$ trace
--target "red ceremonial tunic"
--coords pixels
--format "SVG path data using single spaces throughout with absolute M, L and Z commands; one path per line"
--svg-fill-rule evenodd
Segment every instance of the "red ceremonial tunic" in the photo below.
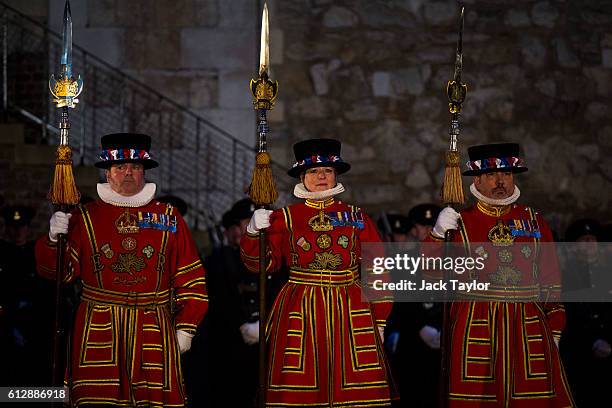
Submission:
M 540 214 L 523 205 L 514 204 L 503 207 L 493 207 L 478 201 L 478 204 L 460 212 L 462 221 L 458 233 L 454 233 L 454 242 L 463 243 L 473 257 L 485 257 L 483 270 L 474 272 L 469 278 L 491 283 L 488 290 L 470 294 L 482 298 L 483 302 L 456 302 L 451 305 L 450 317 L 451 337 L 449 356 L 449 408 L 478 407 L 545 408 L 574 406 L 554 339 L 560 337 L 565 324 L 565 311 L 558 301 L 560 292 L 560 274 L 554 248 L 540 242 L 553 242 L 552 234 Z M 502 298 L 512 298 L 523 302 L 495 302 Z M 442 241 L 431 234 L 425 241 Z M 518 236 L 512 235 L 512 229 L 518 229 Z M 539 299 L 549 299 L 551 302 L 535 302 Z
M 71 282 L 78 278 L 82 280 L 83 290 L 73 327 L 70 366 L 67 371 L 72 403 L 76 406 L 87 404 L 112 404 L 122 406 L 184 406 L 185 398 L 176 333 L 177 328 L 194 334 L 207 309 L 207 299 L 204 270 L 187 226 L 180 215 L 172 206 L 154 201 L 144 206 L 134 208 L 115 206 L 99 200 L 73 211 L 70 221 L 66 254 L 67 266 L 64 281 Z M 36 243 L 36 255 L 39 273 L 46 277 L 55 278 L 56 245 L 43 236 Z
M 329 198 L 326 202 L 308 200 L 273 212 L 270 219 L 271 225 L 266 231 L 269 261 L 268 270 L 275 271 L 285 267 L 289 268 L 289 280 L 277 296 L 267 322 L 266 337 L 269 345 L 266 407 L 327 407 L 332 406 L 355 407 L 375 407 L 390 406 L 389 377 L 378 328 L 384 325 L 393 303 L 386 301 L 367 303 L 362 300 L 359 266 L 361 254 L 360 242 L 380 242 L 379 237 L 371 220 L 357 208 Z M 259 235 L 246 234 L 241 240 L 241 255 L 246 266 L 253 272 L 258 272 Z

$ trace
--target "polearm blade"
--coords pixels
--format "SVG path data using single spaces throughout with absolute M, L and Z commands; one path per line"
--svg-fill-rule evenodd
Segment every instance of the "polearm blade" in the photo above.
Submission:
M 449 101 L 449 112 L 454 115 L 460 113 L 462 104 L 466 96 L 467 90 L 467 85 L 461 82 L 462 70 L 462 43 L 464 23 L 464 6 L 461 9 L 459 21 L 457 47 L 456 50 L 453 79 L 447 83 L 447 94 Z
M 461 82 L 462 62 L 462 43 L 464 24 L 464 7 L 462 7 L 460 13 L 458 32 L 458 35 L 455 64 L 454 79 L 459 83 Z
M 259 75 L 261 78 L 264 74 L 269 77 L 269 66 L 270 68 L 269 59 L 269 31 L 268 10 L 267 3 L 264 3 L 264 6 L 262 16 L 261 37 L 260 44 L 260 52 Z
M 66 0 L 64 9 L 62 47 L 60 63 L 60 72 L 57 79 L 52 74 L 49 81 L 49 89 L 54 98 L 53 101 L 58 108 L 68 107 L 73 109 L 78 102 L 77 98 L 83 90 L 83 82 L 80 75 L 75 79 L 72 74 L 72 23 L 70 6 L 68 0 Z M 60 144 L 67 145 L 66 135 L 60 135 Z
M 63 19 L 62 51 L 60 63 L 62 67 L 63 74 L 68 77 L 72 77 L 72 23 L 70 5 L 68 0 L 67 0 L 65 4 Z

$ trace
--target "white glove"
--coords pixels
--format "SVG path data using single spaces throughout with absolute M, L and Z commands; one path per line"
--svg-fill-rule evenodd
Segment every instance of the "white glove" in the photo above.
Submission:
M 182 330 L 177 330 L 176 333 L 177 337 L 177 341 L 179 348 L 180 354 L 182 354 L 189 350 L 191 347 L 192 339 L 194 335 Z
M 247 232 L 251 234 L 255 234 L 259 232 L 259 230 L 266 228 L 270 226 L 270 216 L 273 211 L 264 209 L 255 210 L 249 223 L 247 226 Z
M 381 326 L 377 326 L 378 332 L 380 336 L 382 344 L 383 343 L 384 343 L 385 338 L 384 337 L 385 327 Z
M 612 354 L 612 348 L 610 344 L 605 340 L 601 339 L 597 339 L 593 344 L 592 350 L 596 358 L 606 358 Z
M 58 211 L 53 214 L 50 220 L 49 239 L 53 242 L 57 242 L 57 238 L 58 234 L 67 234 L 69 224 L 69 220 L 72 214 L 62 212 Z
M 458 221 L 460 217 L 460 214 L 450 207 L 445 207 L 440 213 L 433 228 L 433 232 L 437 237 L 443 238 L 447 230 L 458 229 Z
M 422 327 L 419 333 L 420 338 L 432 349 L 440 349 L 440 331 L 433 327 L 427 325 Z
M 251 323 L 245 323 L 240 326 L 240 331 L 244 340 L 245 344 L 249 345 L 253 345 L 259 342 L 259 321 Z

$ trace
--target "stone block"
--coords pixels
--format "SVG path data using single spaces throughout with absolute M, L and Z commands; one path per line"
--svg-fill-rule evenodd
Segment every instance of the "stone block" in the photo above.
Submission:
M 193 3 L 194 10 L 195 26 L 200 27 L 214 27 L 220 24 L 221 19 L 220 3 L 234 3 L 221 0 L 194 0 Z
M 284 63 L 283 54 L 284 56 L 284 32 L 280 29 L 270 29 L 270 48 L 269 53 L 270 63 L 272 66 Z
M 174 0 L 170 1 L 166 0 L 153 0 L 151 5 L 154 11 L 156 26 L 160 28 L 175 28 L 192 27 L 197 24 L 198 8 L 197 6 L 202 6 L 192 0 Z
M 512 27 L 525 27 L 531 24 L 530 18 L 526 11 L 518 9 L 511 9 L 506 12 L 504 19 L 504 23 Z
M 188 106 L 191 108 L 206 108 L 218 106 L 219 102 L 219 80 L 216 74 L 208 73 L 203 74 L 198 74 L 192 75 L 189 88 L 189 97 Z
M 580 66 L 580 62 L 576 54 L 569 47 L 566 41 L 562 38 L 556 38 L 553 40 L 553 44 L 555 47 L 556 55 L 558 63 L 561 67 L 568 68 L 576 68 Z
M 387 97 L 392 95 L 391 76 L 391 72 L 382 71 L 378 71 L 373 73 L 372 80 L 372 85 L 373 95 L 376 97 Z
M 0 144 L 7 145 L 18 145 L 24 143 L 24 125 L 20 123 L 0 123 Z
M 379 110 L 377 105 L 370 100 L 361 100 L 357 101 L 347 108 L 344 113 L 344 117 L 348 120 L 352 122 L 370 122 L 374 121 L 378 118 L 379 114 Z
M 520 51 L 522 55 L 524 62 L 528 65 L 535 67 L 541 67 L 545 63 L 547 56 L 547 52 L 546 48 L 540 39 L 536 37 L 530 36 L 524 36 L 520 41 L 521 50 Z
M 612 115 L 612 106 L 596 101 L 591 101 L 586 107 L 584 114 L 584 118 L 587 122 L 592 123 L 596 123 L 600 121 L 607 121 Z
M 612 68 L 612 48 L 604 48 L 606 49 L 602 49 L 601 53 L 602 65 L 607 68 Z
M 355 10 L 358 14 L 363 25 L 377 29 L 392 27 L 400 27 L 403 29 L 413 29 L 417 24 L 417 20 L 421 20 L 420 15 L 416 16 L 412 13 L 409 4 L 407 9 L 402 2 L 368 1 L 357 2 Z
M 333 114 L 334 107 L 338 104 L 333 100 L 312 96 L 310 97 L 302 98 L 292 103 L 289 107 L 289 112 L 297 117 L 304 119 L 321 119 L 331 117 Z
M 344 28 L 353 27 L 357 25 L 359 21 L 359 17 L 351 10 L 347 8 L 338 6 L 333 6 L 324 14 L 323 19 L 323 26 L 330 28 Z
M 115 10 L 115 18 L 118 26 L 126 28 L 136 28 L 154 30 L 157 24 L 156 13 L 155 7 L 152 7 L 152 0 L 134 0 L 126 1 L 116 0 L 114 8 Z
M 126 54 L 123 53 L 134 52 L 137 50 L 131 50 L 129 47 L 133 40 L 132 38 L 126 43 L 125 31 L 121 28 L 73 28 L 73 35 L 74 42 L 92 54 L 100 58 L 111 65 L 117 67 L 123 66 Z M 141 50 L 146 48 L 140 48 L 137 52 L 143 54 Z M 131 54 L 126 55 L 133 56 Z
M 16 146 L 15 151 L 15 163 L 22 166 L 29 165 L 35 165 L 48 166 L 55 163 L 55 158 L 56 146 L 28 145 L 22 145 L 20 146 Z
M 534 24 L 548 28 L 554 27 L 559 16 L 559 11 L 552 5 L 549 2 L 543 1 L 535 4 L 534 5 L 531 10 L 531 16 Z
M 101 28 L 116 27 L 115 0 L 87 0 L 87 23 L 89 28 Z
M 327 94 L 329 90 L 328 77 L 328 71 L 326 63 L 318 63 L 310 66 L 310 75 L 311 79 L 314 89 L 315 95 L 323 95 Z
M 422 64 L 419 66 L 413 66 L 393 72 L 392 81 L 393 93 L 398 96 L 406 94 L 413 95 L 420 95 L 424 92 L 427 82 L 431 75 L 431 66 L 427 64 Z
M 426 24 L 434 26 L 447 26 L 456 24 L 457 18 L 457 9 L 456 2 L 447 0 L 445 1 L 430 1 L 424 4 L 424 16 Z
M 256 5 L 258 3 L 251 0 L 236 0 L 228 1 L 220 0 L 218 5 L 219 13 L 219 27 L 224 28 L 240 28 L 246 30 L 260 30 L 261 16 L 258 19 L 254 18 L 257 14 Z M 269 13 L 269 23 L 271 27 L 277 26 L 279 23 L 276 16 Z M 263 5 L 261 9 L 263 12 Z
M 273 109 L 268 112 L 268 121 L 272 123 L 283 123 L 285 120 L 285 105 L 282 101 L 278 100 L 277 100 L 274 105 Z
M 137 28 L 127 30 L 125 36 L 130 39 L 125 44 L 125 67 L 138 70 L 147 69 L 168 69 L 173 70 L 181 68 L 180 64 L 181 58 L 181 37 L 179 31 L 172 29 L 143 30 Z
M 237 139 L 249 146 L 255 146 L 256 124 L 256 117 L 253 109 L 199 109 L 194 111 L 204 118 L 227 132 Z M 230 143 L 224 136 L 218 136 L 220 142 L 225 144 Z M 206 133 L 206 128 L 204 125 L 201 130 Z M 213 138 L 218 133 L 212 131 Z
M 546 76 L 535 83 L 535 87 L 543 94 L 546 96 L 551 97 L 555 97 L 556 95 L 556 85 L 555 81 L 551 79 Z
M 252 71 L 223 71 L 220 73 L 218 86 L 219 88 L 219 108 L 240 109 L 252 109 L 252 95 L 249 89 L 249 82 L 252 76 L 254 75 Z
M 414 101 L 412 113 L 413 113 L 413 118 L 419 118 L 418 121 L 435 121 L 440 119 L 440 115 L 443 111 L 443 108 L 445 105 L 441 97 L 429 96 L 421 96 Z
M 224 30 L 204 28 L 189 28 L 181 30 L 180 37 L 180 66 L 184 68 L 215 69 L 242 70 L 248 71 L 253 69 L 253 63 L 256 53 L 253 43 L 252 32 L 243 30 Z
M 15 150 L 16 148 L 14 144 L 8 144 L 0 143 L 0 163 L 9 166 L 13 164 L 15 160 Z M 0 177 L 1 179 L 5 177 Z

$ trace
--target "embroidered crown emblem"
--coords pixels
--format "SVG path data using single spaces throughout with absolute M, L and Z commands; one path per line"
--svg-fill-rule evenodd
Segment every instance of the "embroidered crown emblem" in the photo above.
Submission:
M 319 214 L 309 219 L 308 223 L 312 230 L 316 232 L 320 232 L 333 230 L 334 228 L 331 222 L 331 218 L 323 211 L 320 211 Z
M 130 214 L 129 210 L 126 209 L 124 213 L 115 221 L 115 225 L 119 233 L 122 234 L 139 233 L 139 228 L 137 223 L 137 219 L 136 215 Z
M 515 238 L 512 234 L 510 228 L 504 224 L 502 220 L 497 220 L 497 224 L 490 230 L 488 234 L 488 238 L 494 246 L 512 246 Z

